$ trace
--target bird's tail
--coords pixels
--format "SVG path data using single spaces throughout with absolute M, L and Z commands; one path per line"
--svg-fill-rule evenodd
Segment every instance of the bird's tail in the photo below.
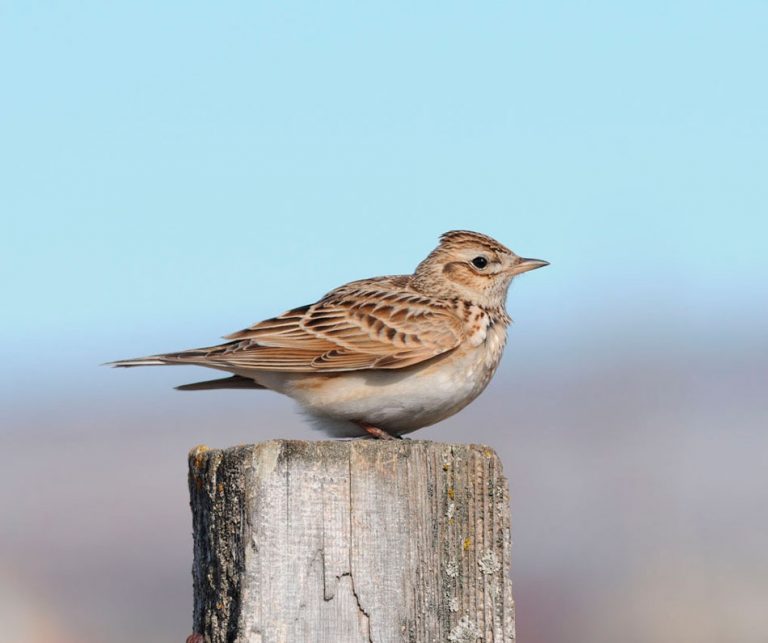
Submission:
M 211 347 L 194 349 L 172 353 L 159 354 L 142 357 L 109 362 L 103 365 L 122 368 L 141 366 L 174 365 L 184 364 L 189 365 L 207 365 L 205 362 L 207 357 L 214 351 L 221 348 L 219 345 Z
M 123 368 L 142 366 L 167 365 L 172 364 L 177 364 L 182 363 L 178 360 L 174 361 L 168 359 L 161 355 L 151 356 L 114 361 L 105 363 L 104 366 L 109 366 Z
M 175 387 L 176 390 L 185 391 L 213 390 L 224 389 L 262 389 L 266 388 L 253 380 L 239 375 L 234 376 L 192 383 Z

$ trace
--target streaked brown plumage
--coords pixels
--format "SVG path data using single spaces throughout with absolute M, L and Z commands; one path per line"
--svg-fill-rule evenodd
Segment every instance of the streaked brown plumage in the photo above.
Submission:
M 439 244 L 411 275 L 378 277 L 351 282 L 328 293 L 315 304 L 296 308 L 225 337 L 231 341 L 215 346 L 116 362 L 115 366 L 170 364 L 193 364 L 235 373 L 240 379 L 226 378 L 221 387 L 243 387 L 252 381 L 255 388 L 269 388 L 296 398 L 311 414 L 348 426 L 330 430 L 336 434 L 356 434 L 347 427 L 376 428 L 398 435 L 441 420 L 466 405 L 483 390 L 499 363 L 510 319 L 505 310 L 506 292 L 513 276 L 548 264 L 542 261 L 521 258 L 487 235 L 468 231 L 454 231 L 443 234 Z M 436 395 L 420 386 L 432 378 L 447 389 Z M 217 388 L 215 381 L 180 388 Z M 376 401 L 394 408 L 381 412 Z

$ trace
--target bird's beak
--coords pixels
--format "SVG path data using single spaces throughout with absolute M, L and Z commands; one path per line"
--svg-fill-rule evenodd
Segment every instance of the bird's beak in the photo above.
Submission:
M 510 274 L 515 275 L 521 274 L 525 272 L 549 265 L 549 262 L 543 260 L 528 258 L 524 258 L 520 257 L 518 261 L 507 269 Z

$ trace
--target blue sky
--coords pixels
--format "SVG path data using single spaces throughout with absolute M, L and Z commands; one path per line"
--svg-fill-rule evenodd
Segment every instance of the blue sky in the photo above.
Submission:
M 358 5 L 353 3 L 10 2 L 0 13 L 0 182 L 0 258 L 5 302 L 0 329 L 14 375 L 39 372 L 42 359 L 53 369 L 84 374 L 105 359 L 209 343 L 223 333 L 312 299 L 353 278 L 410 271 L 446 229 L 469 228 L 489 233 L 522 254 L 549 259 L 553 266 L 519 280 L 509 306 L 514 318 L 540 328 L 542 337 L 642 320 L 654 332 L 686 335 L 690 326 L 715 321 L 760 329 L 767 311 L 768 95 L 765 72 L 768 7 L 764 2 L 679 2 L 395 3 Z

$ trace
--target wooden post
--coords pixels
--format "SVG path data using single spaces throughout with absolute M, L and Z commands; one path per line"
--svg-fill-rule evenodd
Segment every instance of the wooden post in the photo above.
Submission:
M 194 533 L 194 627 L 207 643 L 503 643 L 514 641 L 514 613 L 509 573 L 510 527 L 508 488 L 497 454 L 487 447 L 414 441 L 340 441 L 308 442 L 277 440 L 222 450 L 194 449 L 189 455 L 189 481 Z

